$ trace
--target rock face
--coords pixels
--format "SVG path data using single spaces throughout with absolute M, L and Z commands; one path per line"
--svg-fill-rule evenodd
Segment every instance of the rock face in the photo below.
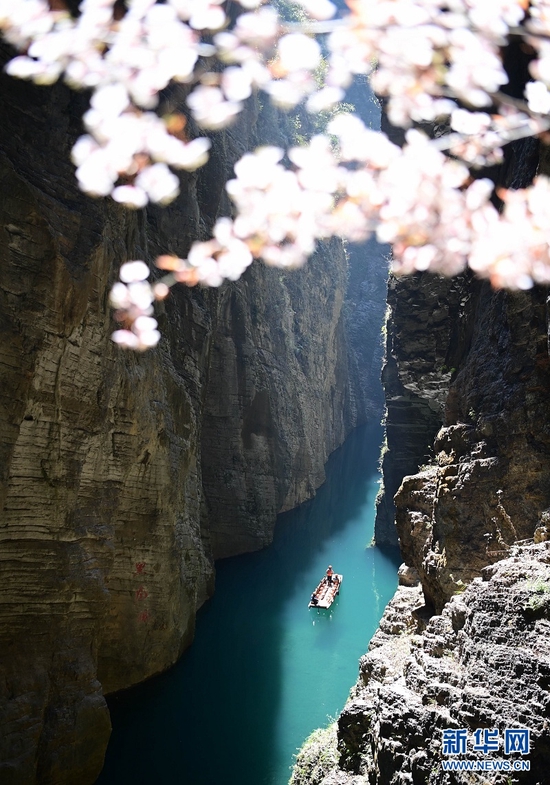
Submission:
M 386 444 L 382 455 L 383 493 L 378 497 L 375 527 L 375 538 L 378 545 L 397 545 L 394 498 L 404 476 L 415 473 L 420 465 L 431 462 L 433 439 L 444 422 L 446 401 L 451 380 L 470 344 L 472 324 L 472 312 L 475 306 L 477 288 L 464 275 L 453 279 L 444 279 L 430 275 L 420 274 L 403 279 L 389 278 L 386 323 L 386 355 L 382 374 L 386 404 Z
M 549 754 L 545 714 L 548 705 L 546 591 L 548 552 L 542 547 L 517 548 L 514 542 L 546 543 L 550 535 L 550 372 L 547 292 L 541 289 L 517 293 L 493 292 L 488 284 L 463 276 L 451 282 L 422 273 L 412 278 L 389 281 L 386 359 L 383 373 L 387 410 L 387 442 L 383 463 L 385 493 L 378 500 L 375 537 L 378 544 L 400 543 L 404 563 L 402 585 L 361 665 L 361 678 L 354 697 L 343 712 L 331 737 L 338 746 L 339 763 L 321 776 L 299 776 L 300 757 L 295 770 L 295 785 L 321 782 L 325 785 L 488 782 L 484 774 L 444 774 L 441 768 L 441 729 L 529 727 L 535 738 L 530 773 L 491 776 L 490 782 L 546 782 Z M 537 162 L 537 145 L 531 142 L 513 149 L 499 180 L 514 187 L 525 187 Z M 317 760 L 314 754 L 304 768 L 316 772 Z M 542 159 L 541 171 L 548 171 L 548 159 Z M 512 650 L 520 646 L 520 659 Z
M 549 666 L 547 602 L 550 557 L 547 547 L 550 520 L 548 311 L 545 292 L 495 293 L 486 285 L 459 279 L 454 284 L 425 276 L 389 284 L 393 320 L 389 325 L 385 375 L 388 411 L 388 450 L 384 462 L 386 491 L 396 484 L 395 517 L 404 563 L 401 587 L 390 604 L 360 668 L 360 679 L 334 730 L 327 730 L 324 760 L 338 763 L 321 767 L 315 745 L 306 746 L 297 761 L 292 785 L 387 785 L 457 783 L 546 783 L 550 747 L 546 716 L 550 699 L 547 672 Z M 481 728 L 498 728 L 502 738 L 510 726 L 531 730 L 530 772 L 486 773 L 443 772 L 442 731 L 466 728 L 470 737 Z M 513 543 L 533 540 L 540 544 L 518 547 Z M 452 334 L 451 313 L 458 333 Z
M 306 748 L 298 757 L 292 785 L 400 785 L 440 785 L 479 783 L 543 785 L 547 780 L 550 734 L 547 717 L 550 700 L 550 614 L 550 552 L 547 543 L 513 548 L 510 557 L 484 570 L 483 577 L 475 579 L 463 593 L 452 598 L 440 615 L 432 616 L 427 625 L 422 610 L 422 589 L 402 586 L 390 603 L 366 655 L 361 659 L 359 681 L 334 730 L 327 732 L 326 746 L 322 751 L 324 766 L 319 765 L 320 752 L 313 747 L 314 761 Z M 530 771 L 448 773 L 442 769 L 442 762 L 460 759 L 475 761 L 530 761 Z M 504 753 L 506 729 L 525 728 L 530 730 L 529 755 Z M 467 730 L 466 753 L 449 757 L 443 745 L 443 733 L 460 729 Z M 477 729 L 498 729 L 498 749 L 485 751 L 473 749 Z
M 345 384 L 340 381 L 348 378 L 346 343 L 342 323 L 343 295 L 345 291 L 345 261 L 341 246 L 334 242 L 317 254 L 308 270 L 284 274 L 257 266 L 216 304 L 202 427 L 202 477 L 210 523 L 209 535 L 215 559 L 266 546 L 271 540 L 275 515 L 309 498 L 324 480 L 323 460 L 344 438 L 357 415 Z M 315 309 L 308 300 L 313 292 L 317 301 Z M 264 289 L 269 295 L 258 296 Z
M 425 276 L 398 284 L 391 311 L 397 316 L 389 331 L 387 360 L 384 372 L 388 399 L 387 452 L 384 458 L 386 496 L 379 505 L 379 516 L 394 511 L 389 496 L 395 485 L 395 522 L 404 561 L 419 572 L 427 602 L 439 612 L 450 597 L 480 573 L 483 567 L 504 557 L 513 542 L 532 537 L 543 512 L 550 504 L 550 483 L 547 468 L 550 428 L 547 400 L 550 389 L 545 292 L 495 293 L 487 285 L 461 280 L 452 283 Z M 437 326 L 438 311 L 442 322 Z
M 160 250 L 186 254 L 192 239 L 204 237 L 217 214 L 226 208 L 223 178 L 248 143 L 279 140 L 287 132 L 274 115 L 260 114 L 256 105 L 230 131 L 216 138 L 212 160 L 201 174 L 182 177 L 182 193 L 174 206 L 130 214 L 107 200 L 87 200 L 76 189 L 69 151 L 78 133 L 85 100 L 60 86 L 46 89 L 1 77 L 0 326 L 0 584 L 0 779 L 3 783 L 92 783 L 100 770 L 111 726 L 103 694 L 134 684 L 171 665 L 193 638 L 195 611 L 213 590 L 213 558 L 262 547 L 271 540 L 275 514 L 303 501 L 324 481 L 323 462 L 354 425 L 365 418 L 365 391 L 351 388 L 344 311 L 347 274 L 345 254 L 338 243 L 326 244 L 303 271 L 285 274 L 256 265 L 239 282 L 216 291 L 178 290 L 158 318 L 165 336 L 157 350 L 142 355 L 124 354 L 113 347 L 107 293 L 121 263 L 130 258 L 150 259 Z
M 479 314 L 468 358 L 450 388 L 446 416 L 448 424 L 440 431 L 434 443 L 437 467 L 404 480 L 396 497 L 396 521 L 405 560 L 419 571 L 427 600 L 438 610 L 457 591 L 480 573 L 485 565 L 503 558 L 513 543 L 533 536 L 550 501 L 550 479 L 548 475 L 550 424 L 547 401 L 550 390 L 545 294 L 539 291 L 529 294 L 494 294 L 484 288 L 479 299 Z

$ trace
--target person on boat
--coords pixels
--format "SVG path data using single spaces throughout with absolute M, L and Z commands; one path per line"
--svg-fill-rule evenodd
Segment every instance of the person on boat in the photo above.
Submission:
M 315 593 L 314 592 L 311 596 L 311 600 L 310 601 L 312 605 L 317 605 L 318 603 L 318 599 Z
M 330 584 L 332 583 L 334 573 L 331 565 L 329 565 L 326 571 L 326 575 L 327 583 Z

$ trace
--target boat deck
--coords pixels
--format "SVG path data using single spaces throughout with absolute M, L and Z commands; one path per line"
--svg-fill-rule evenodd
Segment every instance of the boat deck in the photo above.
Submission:
M 308 605 L 309 608 L 321 608 L 326 609 L 330 608 L 335 598 L 339 592 L 340 587 L 343 580 L 343 575 L 334 573 L 332 580 L 333 581 L 329 583 L 326 577 L 323 578 L 313 593 L 317 601 L 315 602 L 310 601 Z

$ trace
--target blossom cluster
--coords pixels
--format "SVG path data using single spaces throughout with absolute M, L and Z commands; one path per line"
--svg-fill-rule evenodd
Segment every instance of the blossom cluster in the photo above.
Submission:
M 82 0 L 76 18 L 57 0 L 52 9 L 46 0 L 0 0 L 0 31 L 7 40 L 24 53 L 10 60 L 6 69 L 10 75 L 48 85 L 62 76 L 72 88 L 92 90 L 91 108 L 83 117 L 88 134 L 78 140 L 72 152 L 80 187 L 92 196 L 110 196 L 129 207 L 142 208 L 149 201 L 167 203 L 179 194 L 179 180 L 172 170 L 194 170 L 208 161 L 209 138 L 188 139 L 184 114 L 161 119 L 155 112 L 159 104 L 159 93 L 174 81 L 188 85 L 187 106 L 199 126 L 212 131 L 224 127 L 234 119 L 253 90 L 262 87 L 281 105 L 292 106 L 317 89 L 313 73 L 321 60 L 321 49 L 315 38 L 299 33 L 286 32 L 275 10 L 269 6 L 261 7 L 263 0 L 239 0 L 243 11 L 230 31 L 223 0 L 128 0 L 121 15 L 114 0 Z M 319 6 L 322 16 L 332 15 L 336 8 L 327 0 L 316 1 L 304 0 L 306 6 Z M 223 69 L 210 68 L 215 57 L 226 65 Z M 202 40 L 207 34 L 214 43 Z
M 162 256 L 156 264 L 168 274 L 161 282 L 150 286 L 144 261 L 124 264 L 111 296 L 121 328 L 113 336 L 119 344 L 142 350 L 159 341 L 152 302 L 165 297 L 172 282 L 218 286 L 225 280 L 236 280 L 255 258 L 280 267 L 298 267 L 313 253 L 317 240 L 337 235 L 356 242 L 375 233 L 380 241 L 392 243 L 396 272 L 430 269 L 452 275 L 468 266 L 500 286 L 523 288 L 550 280 L 548 251 L 550 216 L 544 205 L 550 184 L 541 176 L 526 190 L 498 193 L 504 208 L 499 212 L 491 201 L 493 185 L 472 171 L 501 161 L 503 145 L 517 138 L 545 134 L 550 128 L 550 0 L 346 0 L 349 12 L 339 17 L 331 0 L 298 0 L 304 23 L 286 23 L 266 0 L 238 0 L 238 8 L 221 0 L 81 0 L 78 14 L 71 14 L 64 0 L 0 0 L 0 34 L 21 53 L 7 64 L 7 73 L 47 85 L 62 77 L 72 88 L 91 90 L 90 108 L 82 117 L 87 133 L 78 139 L 71 153 L 80 187 L 93 196 L 108 196 L 134 209 L 144 208 L 149 201 L 166 204 L 179 194 L 178 170 L 193 171 L 208 161 L 210 138 L 190 130 L 187 114 L 209 134 L 231 124 L 254 91 L 261 90 L 283 109 L 303 104 L 310 113 L 336 106 L 357 75 L 368 75 L 393 124 L 408 129 L 406 143 L 401 149 L 351 115 L 339 115 L 329 124 L 328 132 L 288 151 L 268 146 L 246 154 L 235 164 L 235 177 L 225 185 L 234 205 L 234 217 L 217 220 L 210 240 L 194 243 L 185 259 Z M 508 78 L 502 58 L 511 36 L 521 36 L 532 55 L 522 101 L 505 95 Z M 160 94 L 174 82 L 182 84 L 187 108 L 164 115 Z M 446 131 L 433 139 L 410 126 L 435 123 Z
M 172 82 L 194 83 L 198 60 L 216 51 L 201 40 L 202 32 L 223 27 L 228 22 L 221 0 L 170 0 L 162 5 L 154 0 L 128 0 L 126 14 L 118 18 L 114 0 L 83 0 L 79 8 L 80 14 L 75 18 L 57 1 L 53 11 L 45 0 L 0 0 L 0 30 L 9 42 L 25 53 L 9 61 L 6 70 L 12 76 L 31 79 L 40 84 L 50 84 L 63 75 L 67 83 L 75 89 L 92 89 L 91 107 L 83 119 L 89 133 L 79 139 L 72 151 L 79 184 L 83 190 L 95 196 L 112 195 L 114 199 L 131 207 L 142 207 L 149 201 L 164 203 L 173 200 L 179 191 L 179 180 L 169 167 L 191 171 L 206 163 L 210 141 L 205 136 L 190 140 L 186 137 L 184 116 L 166 121 L 155 114 L 160 92 Z M 257 3 L 242 0 L 249 8 Z
M 194 280 L 217 286 L 226 278 L 235 279 L 245 267 L 240 261 L 244 253 L 248 265 L 254 256 L 279 267 L 300 267 L 312 252 L 318 239 L 337 235 L 353 241 L 364 240 L 374 233 L 379 241 L 393 245 L 393 268 L 396 274 L 427 270 L 454 276 L 469 266 L 482 276 L 489 277 L 494 285 L 520 289 L 550 281 L 550 181 L 540 175 L 531 189 L 498 192 L 506 207 L 500 213 L 491 201 L 493 183 L 487 179 L 472 179 L 468 167 L 440 152 L 423 132 L 410 129 L 402 149 L 368 128 L 354 115 L 339 115 L 329 124 L 328 131 L 338 139 L 338 149 L 334 151 L 325 136 L 315 136 L 307 146 L 291 148 L 288 152 L 289 166 L 282 165 L 283 151 L 269 146 L 245 155 L 235 166 L 236 178 L 226 184 L 238 211 L 233 222 L 223 218 L 224 234 L 236 243 L 235 251 L 228 249 L 213 275 L 212 258 L 207 252 L 212 242 L 193 244 L 186 264 L 194 267 Z

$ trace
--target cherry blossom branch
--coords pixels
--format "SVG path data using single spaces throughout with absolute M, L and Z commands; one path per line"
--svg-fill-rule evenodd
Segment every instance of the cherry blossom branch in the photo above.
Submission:
M 538 39 L 545 41 L 550 41 L 550 30 L 547 31 L 538 29 L 531 26 L 517 26 L 509 28 L 509 35 L 527 39 L 531 38 Z
M 492 132 L 492 138 L 485 139 L 476 135 L 476 146 L 483 150 L 485 155 L 490 150 L 495 150 L 500 148 L 504 145 L 514 141 L 535 136 L 544 132 L 550 130 L 550 120 L 539 118 L 538 127 L 536 128 L 526 123 L 513 129 L 508 129 Z M 451 133 L 433 140 L 433 144 L 434 148 L 440 151 L 449 151 L 462 158 L 459 147 L 467 142 L 467 138 L 463 134 Z
M 163 299 L 175 282 L 216 287 L 226 280 L 236 280 L 255 258 L 280 267 L 302 266 L 320 239 L 337 235 L 356 242 L 375 232 L 380 241 L 393 243 L 395 269 L 402 273 L 425 268 L 452 275 L 468 266 L 498 285 L 520 288 L 550 281 L 548 182 L 540 176 L 529 190 L 500 193 L 505 209 L 499 214 L 490 202 L 492 184 L 480 178 L 472 182 L 469 169 L 499 162 L 504 143 L 550 130 L 550 0 L 436 0 L 348 1 L 350 12 L 338 20 L 331 0 L 298 0 L 308 20 L 298 25 L 280 20 L 275 9 L 260 0 L 239 0 L 241 11 L 232 23 L 223 0 L 126 0 L 124 14 L 116 12 L 114 0 L 83 0 L 78 18 L 44 0 L 0 0 L 0 33 L 22 53 L 6 66 L 10 75 L 49 84 L 62 77 L 72 88 L 92 90 L 91 104 L 83 119 L 87 133 L 76 142 L 72 155 L 80 187 L 90 195 L 107 196 L 138 210 L 151 201 L 163 204 L 175 199 L 179 190 L 178 170 L 194 171 L 208 161 L 209 137 L 191 138 L 184 113 L 158 117 L 159 93 L 174 81 L 188 86 L 187 107 L 198 126 L 210 132 L 230 125 L 254 91 L 263 90 L 276 105 L 291 109 L 303 103 L 310 113 L 336 106 L 356 76 L 370 75 L 373 88 L 384 99 L 390 122 L 406 129 L 417 124 L 448 123 L 451 133 L 433 140 L 417 131 L 409 131 L 402 150 L 383 135 L 366 129 L 357 116 L 336 116 L 327 130 L 339 143 L 336 151 L 327 135 L 317 135 L 307 144 L 288 151 L 268 147 L 243 156 L 226 186 L 236 217 L 217 220 L 211 240 L 193 244 L 186 259 L 162 256 L 156 264 L 168 273 L 154 285 L 147 283 L 148 268 L 142 260 L 126 263 L 110 297 L 121 328 L 113 334 L 116 342 L 143 351 L 160 339 L 152 309 L 155 299 Z M 513 36 L 526 38 L 534 52 L 523 100 L 507 96 L 502 89 L 508 80 L 501 54 Z M 323 53 L 328 52 L 324 86 L 316 84 Z M 323 51 L 315 37 L 327 36 Z M 490 115 L 483 110 L 497 105 L 499 111 Z

